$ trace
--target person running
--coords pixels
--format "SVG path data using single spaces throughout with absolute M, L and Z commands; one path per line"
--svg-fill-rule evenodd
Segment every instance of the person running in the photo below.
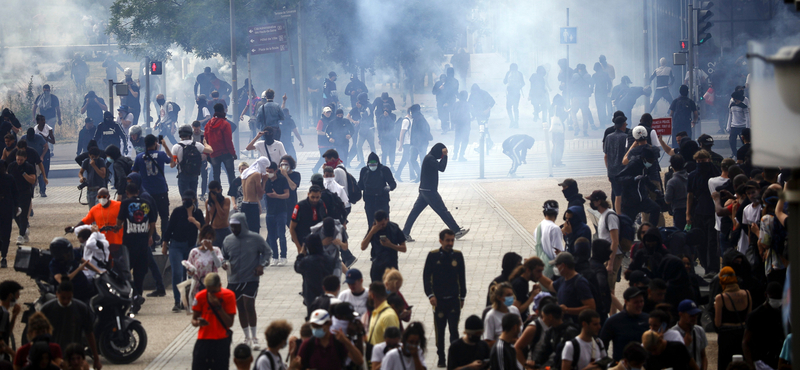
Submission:
M 663 99 L 670 103 L 673 101 L 672 96 L 669 91 L 669 87 L 673 84 L 675 79 L 672 72 L 672 68 L 667 66 L 667 59 L 662 57 L 659 61 L 660 66 L 656 69 L 650 77 L 648 83 L 655 79 L 656 81 L 656 85 L 653 98 L 646 113 L 652 112 L 659 100 Z
M 448 151 L 444 144 L 438 143 L 431 148 L 430 152 L 426 155 L 420 170 L 420 178 L 419 195 L 405 223 L 403 230 L 408 242 L 414 241 L 410 234 L 413 225 L 420 213 L 429 206 L 435 211 L 450 229 L 454 231 L 457 239 L 459 239 L 468 233 L 469 229 L 465 229 L 460 227 L 447 209 L 438 191 L 438 172 L 444 172 L 447 165 L 447 157 Z

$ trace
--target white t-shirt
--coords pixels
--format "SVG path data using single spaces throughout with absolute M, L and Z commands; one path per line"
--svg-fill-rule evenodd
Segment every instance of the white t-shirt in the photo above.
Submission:
M 406 117 L 405 117 L 402 122 L 401 131 L 405 131 L 405 132 L 402 145 L 410 145 L 410 134 L 411 122 L 410 118 Z
M 344 204 L 345 208 L 350 208 L 351 206 L 349 202 L 349 198 L 346 190 L 340 185 L 336 182 L 335 178 L 325 178 L 323 183 L 326 189 L 337 195 L 341 199 Z
M 45 124 L 43 129 L 41 130 L 38 129 L 38 125 L 34 125 L 34 133 L 42 135 L 43 138 L 47 139 L 49 137 L 51 130 L 52 132 L 52 127 L 46 124 Z M 52 149 L 50 146 L 49 141 L 48 143 L 45 139 L 45 143 L 46 147 Z
M 173 145 L 171 151 L 174 157 L 176 157 L 179 165 L 183 158 L 183 148 L 180 144 L 186 145 L 190 145 L 194 140 L 181 140 L 177 144 Z M 202 154 L 205 148 L 203 144 L 199 142 L 195 142 L 195 146 L 200 153 Z M 180 167 L 178 164 L 178 170 L 180 173 Z
M 286 153 L 284 146 L 281 142 L 276 140 L 270 145 L 265 146 L 265 142 L 262 140 L 258 140 L 254 145 L 260 156 L 267 157 L 272 162 L 280 163 L 280 160 Z
M 608 209 L 602 213 L 599 219 L 597 228 L 597 232 L 598 238 L 606 240 L 611 243 L 610 230 L 619 230 L 619 219 L 616 214 L 612 209 Z M 616 255 L 623 254 L 620 248 L 618 248 Z M 610 216 L 609 213 L 614 213 L 614 216 Z
M 484 320 L 484 328 L 483 340 L 497 341 L 502 332 L 502 318 L 507 314 L 492 308 L 487 314 Z M 514 306 L 508 306 L 509 311 L 508 314 L 513 314 L 520 315 L 518 308 Z
M 334 178 L 335 180 L 342 188 L 347 189 L 347 174 L 345 170 L 338 166 L 334 169 Z
M 259 370 L 286 370 L 286 367 L 280 356 L 273 353 L 267 351 L 263 356 L 259 354 L 254 355 L 257 356 L 256 369 Z M 274 362 L 275 367 L 273 368 L 270 362 L 269 356 L 272 356 L 272 362 Z
M 401 353 L 402 343 L 401 346 L 386 353 L 381 362 L 381 370 L 414 370 L 415 368 L 414 362 L 412 358 Z M 423 366 L 426 368 L 423 351 L 418 350 L 418 356 Z M 375 350 L 373 347 L 373 354 Z
M 580 352 L 577 367 L 573 363 L 573 368 L 582 369 L 592 362 L 603 358 L 607 356 L 605 349 L 601 349 L 595 339 L 592 339 L 591 342 L 585 342 L 579 337 L 575 337 L 575 338 L 580 346 Z M 568 360 L 572 361 L 574 348 L 573 347 L 572 341 L 566 341 L 562 353 L 562 360 Z
M 548 220 L 543 220 L 540 225 L 542 247 L 544 251 L 552 261 L 557 257 L 555 251 L 558 250 L 559 252 L 564 250 L 563 243 L 563 235 L 560 228 L 552 221 Z
M 761 205 L 756 206 L 752 203 L 744 207 L 742 218 L 741 236 L 739 241 L 738 248 L 739 252 L 745 254 L 749 248 L 749 226 L 743 226 L 746 225 L 758 224 L 761 218 Z
M 128 134 L 129 128 L 133 125 L 134 115 L 131 113 L 127 113 L 127 114 L 124 119 L 126 121 L 130 122 L 127 126 L 122 123 L 122 119 L 118 117 L 116 122 L 118 123 L 125 133 L 127 136 Z
M 708 180 L 709 189 L 711 193 L 716 192 L 719 187 L 724 185 L 728 180 L 727 178 L 723 178 L 722 176 L 717 176 L 719 177 L 714 177 Z M 715 214 L 715 230 L 720 231 L 721 217 Z
M 368 289 L 364 287 L 364 291 L 360 295 L 356 295 L 349 289 L 342 291 L 337 298 L 343 302 L 348 302 L 352 304 L 355 310 L 359 315 L 363 317 L 367 311 Z
M 381 363 L 386 355 L 384 351 L 386 348 L 386 342 L 382 342 L 381 343 L 374 345 L 372 353 L 370 362 L 374 363 Z

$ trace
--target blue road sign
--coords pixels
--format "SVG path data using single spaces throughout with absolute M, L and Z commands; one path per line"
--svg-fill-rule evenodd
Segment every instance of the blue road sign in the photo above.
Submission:
M 577 27 L 561 27 L 559 32 L 560 38 L 560 44 L 577 44 Z

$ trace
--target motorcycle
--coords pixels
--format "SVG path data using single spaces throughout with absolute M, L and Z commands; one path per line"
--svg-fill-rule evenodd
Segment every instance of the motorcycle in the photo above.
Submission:
M 97 266 L 107 270 L 96 276 L 93 283 L 97 293 L 88 303 L 95 316 L 93 327 L 98 349 L 101 355 L 113 364 L 128 364 L 138 359 L 145 351 L 147 344 L 147 334 L 140 322 L 129 312 L 133 302 L 133 290 L 130 280 L 130 272 L 127 248 L 122 245 L 110 245 L 111 258 L 107 264 L 96 260 Z M 40 294 L 35 302 L 24 304 L 28 307 L 23 314 L 21 322 L 25 324 L 25 333 L 27 330 L 28 318 L 48 302 L 56 299 L 56 287 L 42 280 L 49 279 L 48 265 L 51 258 L 49 252 L 25 247 L 18 253 L 14 270 L 24 272 L 36 281 Z M 24 343 L 28 339 L 23 337 Z

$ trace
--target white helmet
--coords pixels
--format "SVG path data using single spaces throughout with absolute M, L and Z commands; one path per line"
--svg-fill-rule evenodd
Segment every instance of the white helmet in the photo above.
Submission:
M 646 139 L 648 135 L 647 128 L 646 128 L 642 126 L 636 126 L 632 131 L 632 135 L 635 140 L 639 140 Z

